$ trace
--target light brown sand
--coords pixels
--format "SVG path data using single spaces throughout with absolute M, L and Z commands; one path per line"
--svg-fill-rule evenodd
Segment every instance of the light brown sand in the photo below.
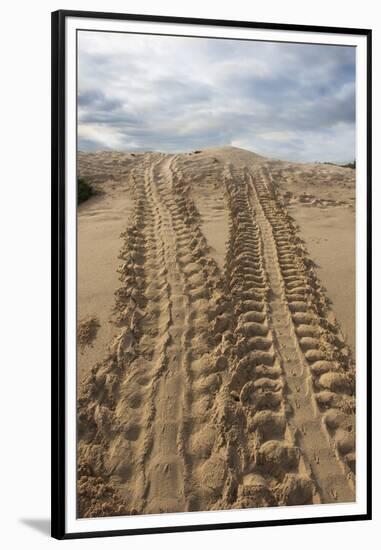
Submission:
M 181 155 L 105 153 L 79 154 L 79 172 L 97 187 L 100 194 L 80 207 L 78 215 L 78 321 L 96 316 L 101 326 L 79 356 L 78 447 L 78 504 L 81 517 L 341 502 L 353 501 L 355 477 L 354 418 L 354 363 L 350 346 L 354 345 L 354 171 L 332 166 L 293 164 L 270 160 L 236 148 L 228 147 Z
M 355 352 L 355 245 L 355 233 L 354 229 L 355 215 L 353 210 L 338 208 L 328 208 L 322 212 L 319 208 L 291 207 L 290 213 L 299 225 L 308 249 L 310 258 L 317 264 L 316 273 L 327 290 L 328 297 L 332 300 L 332 308 L 336 315 L 342 330 L 351 348 Z
M 107 353 L 109 341 L 117 334 L 117 329 L 112 321 L 112 315 L 114 307 L 114 293 L 120 283 L 117 271 L 120 261 L 118 257 L 121 244 L 120 234 L 124 231 L 129 222 L 133 206 L 133 197 L 129 190 L 129 181 L 125 166 L 130 164 L 129 160 L 120 164 L 113 161 L 113 155 L 107 154 L 87 155 L 79 153 L 80 174 L 96 187 L 98 194 L 85 203 L 81 204 L 78 209 L 77 226 L 77 283 L 78 287 L 77 306 L 77 318 L 79 323 L 85 318 L 96 316 L 99 322 L 98 334 L 91 346 L 86 348 L 86 353 L 77 354 L 79 380 L 98 361 Z

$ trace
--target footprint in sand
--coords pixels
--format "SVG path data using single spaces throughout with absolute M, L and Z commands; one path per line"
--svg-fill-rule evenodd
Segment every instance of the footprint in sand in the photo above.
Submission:
M 92 346 L 97 335 L 98 329 L 100 328 L 100 324 L 99 319 L 95 316 L 88 316 L 79 321 L 77 331 L 77 337 L 78 345 L 82 353 L 86 347 Z

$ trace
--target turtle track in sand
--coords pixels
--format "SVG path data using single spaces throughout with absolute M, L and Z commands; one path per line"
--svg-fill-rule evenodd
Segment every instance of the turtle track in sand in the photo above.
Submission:
M 300 446 L 317 484 L 322 502 L 348 502 L 354 500 L 355 440 L 354 396 L 355 388 L 354 368 L 349 351 L 342 338 L 322 288 L 309 261 L 295 225 L 287 213 L 278 203 L 271 186 L 271 181 L 265 171 L 259 170 L 255 175 L 246 172 L 251 201 L 261 230 L 271 290 L 270 301 L 274 329 L 283 362 L 288 391 L 288 400 L 293 409 L 292 422 L 297 430 Z
M 227 461 L 231 475 L 225 503 L 230 507 L 246 507 L 343 502 L 354 501 L 354 401 L 353 366 L 321 288 L 292 221 L 270 193 L 262 171 L 254 176 L 247 170 L 238 170 L 228 164 L 225 171 L 225 181 L 231 220 L 226 266 L 226 276 L 233 315 L 222 337 L 228 344 L 229 371 L 220 413 L 219 430 L 226 435 Z
M 146 198 L 153 215 L 156 250 L 160 249 L 164 253 L 157 260 L 157 269 L 165 271 L 167 277 L 169 324 L 165 327 L 167 338 L 160 354 L 162 376 L 158 381 L 155 396 L 153 400 L 154 412 L 151 430 L 151 446 L 144 458 L 144 467 L 146 482 L 142 511 L 149 513 L 183 511 L 189 509 L 203 508 L 202 497 L 196 492 L 194 482 L 203 454 L 208 453 L 208 449 L 192 451 L 192 436 L 202 430 L 207 421 L 210 403 L 220 384 L 220 377 L 198 366 L 209 349 L 208 326 L 208 307 L 220 278 L 216 264 L 208 254 L 208 246 L 197 224 L 198 215 L 184 188 L 176 188 L 175 157 L 159 156 L 158 162 L 146 170 L 144 176 Z M 158 289 L 152 288 L 147 295 L 154 300 Z M 155 281 L 156 271 L 151 273 L 150 281 Z
M 115 294 L 115 322 L 119 331 L 102 361 L 95 365 L 78 389 L 78 516 L 87 517 L 354 501 L 355 492 L 354 364 L 293 220 L 277 198 L 270 171 L 263 165 L 247 167 L 216 163 L 216 174 L 230 220 L 224 270 L 216 264 L 204 235 L 201 217 L 192 199 L 192 180 L 184 177 L 181 155 L 150 153 L 131 166 L 128 177 L 135 204 L 132 219 L 123 235 L 119 270 L 121 285 Z
M 213 428 L 212 409 L 214 395 L 218 392 L 222 379 L 220 371 L 224 363 L 214 357 L 215 339 L 210 335 L 214 325 L 213 305 L 221 302 L 221 273 L 208 251 L 208 246 L 199 226 L 199 215 L 188 195 L 188 189 L 180 184 L 174 157 L 157 154 L 153 162 L 142 163 L 132 171 L 136 205 L 134 222 L 122 236 L 125 240 L 120 256 L 123 262 L 119 268 L 122 285 L 116 294 L 115 314 L 120 331 L 103 363 L 98 364 L 81 386 L 78 408 L 81 428 L 79 432 L 80 465 L 79 498 L 80 517 L 125 514 L 170 512 L 212 508 L 221 496 L 224 480 L 223 468 L 216 477 L 216 468 L 225 461 L 213 450 L 217 436 Z
M 220 406 L 216 407 L 219 430 L 224 434 L 229 472 L 225 490 L 224 505 L 230 508 L 241 508 L 301 504 L 310 504 L 320 501 L 318 491 L 309 467 L 299 446 L 296 430 L 290 421 L 291 408 L 288 399 L 286 381 L 273 323 L 270 296 L 272 282 L 266 270 L 265 253 L 260 227 L 249 199 L 248 187 L 242 172 L 237 172 L 227 165 L 225 173 L 228 206 L 230 213 L 230 233 L 226 261 L 226 277 L 231 307 L 230 312 L 230 326 L 222 335 L 228 358 L 229 368 L 223 389 L 220 393 Z

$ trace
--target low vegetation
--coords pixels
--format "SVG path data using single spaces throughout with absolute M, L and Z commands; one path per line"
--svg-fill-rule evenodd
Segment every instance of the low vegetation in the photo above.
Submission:
M 323 162 L 320 164 L 323 164 L 348 168 L 356 169 L 356 162 L 355 160 L 353 161 L 345 164 L 341 164 L 330 162 Z
M 80 177 L 79 177 L 77 181 L 77 200 L 78 204 L 80 204 L 87 200 L 93 195 L 94 195 L 94 190 L 92 186 L 84 179 Z
M 356 162 L 355 160 L 353 161 L 343 165 L 341 166 L 348 168 L 356 169 Z

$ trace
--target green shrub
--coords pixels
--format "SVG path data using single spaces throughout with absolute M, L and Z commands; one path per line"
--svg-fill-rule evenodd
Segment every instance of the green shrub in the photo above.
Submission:
M 89 199 L 94 193 L 93 187 L 87 182 L 82 178 L 78 178 L 77 183 L 77 198 L 78 204 L 80 204 L 85 201 Z
M 322 162 L 319 164 L 322 164 L 336 166 L 348 168 L 356 169 L 356 162 L 354 159 L 354 161 L 344 164 L 339 164 L 331 162 Z

